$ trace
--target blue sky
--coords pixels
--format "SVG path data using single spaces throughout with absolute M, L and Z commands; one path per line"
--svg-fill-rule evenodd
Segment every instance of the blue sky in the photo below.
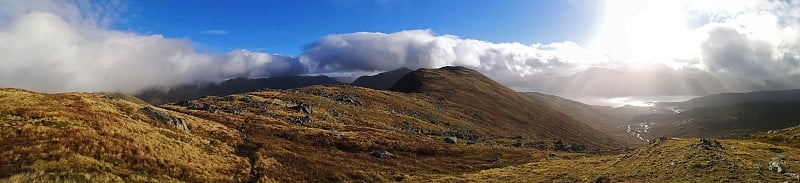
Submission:
M 235 49 L 243 49 L 289 55 L 298 55 L 304 46 L 326 35 L 359 32 L 380 32 L 389 33 L 403 30 L 422 29 L 430 29 L 437 34 L 450 34 L 465 38 L 482 40 L 492 42 L 517 42 L 525 44 L 559 42 L 567 40 L 582 44 L 589 42 L 599 27 L 601 18 L 598 6 L 590 4 L 572 4 L 568 1 L 530 0 L 491 1 L 487 0 L 463 1 L 432 0 L 428 1 L 392 0 L 369 1 L 365 0 L 321 0 L 317 1 L 295 0 L 276 0 L 270 1 L 242 0 L 222 2 L 205 0 L 193 1 L 177 1 L 146 0 L 130 2 L 128 12 L 124 15 L 125 19 L 115 28 L 147 34 L 160 34 L 170 38 L 187 38 L 193 41 L 198 50 L 205 52 L 225 52 Z M 203 31 L 218 30 L 227 32 L 227 34 L 204 34 Z

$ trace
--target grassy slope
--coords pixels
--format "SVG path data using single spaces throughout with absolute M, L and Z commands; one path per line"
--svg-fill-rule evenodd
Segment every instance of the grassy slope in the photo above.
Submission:
M 478 171 L 484 169 L 520 164 L 541 159 L 545 154 L 535 149 L 509 147 L 516 142 L 552 142 L 545 139 L 521 139 L 505 137 L 474 126 L 475 121 L 465 114 L 461 114 L 459 108 L 451 108 L 454 104 L 440 104 L 448 107 L 443 111 L 429 110 L 437 107 L 428 98 L 393 92 L 346 86 L 313 86 L 294 90 L 273 90 L 219 97 L 206 97 L 191 102 L 195 105 L 208 104 L 221 107 L 225 106 L 244 110 L 237 114 L 191 109 L 183 106 L 169 105 L 165 108 L 219 122 L 231 128 L 240 129 L 247 136 L 244 140 L 254 164 L 257 178 L 270 177 L 280 181 L 344 181 L 349 180 L 372 181 L 386 181 L 407 175 L 434 177 Z M 302 112 L 291 107 L 297 106 L 295 100 L 312 106 L 311 123 L 295 124 L 289 119 L 307 116 Z M 459 144 L 449 145 L 444 142 L 444 138 L 454 134 L 474 135 L 478 137 L 472 145 L 461 139 Z M 386 149 L 396 156 L 382 159 L 369 156 L 370 152 L 377 149 Z M 362 103 L 358 105 L 341 104 L 334 99 L 338 95 L 346 95 Z M 503 160 L 499 162 L 486 161 L 494 157 L 499 157 Z M 333 135 L 341 131 L 341 136 Z
M 796 113 L 800 107 L 800 102 L 754 102 L 733 105 L 713 107 L 705 107 L 697 108 L 667 117 L 667 118 L 657 122 L 651 128 L 651 135 L 657 137 L 663 136 L 672 137 L 690 137 L 701 138 L 705 137 L 716 138 L 737 138 L 755 133 L 776 129 L 780 129 L 798 125 L 800 118 L 800 113 Z
M 0 89 L 0 148 L 5 150 L 0 153 L 0 180 L 15 182 L 27 182 L 39 180 L 70 181 L 142 181 L 167 182 L 180 180 L 201 182 L 206 181 L 237 181 L 245 179 L 248 169 L 246 160 L 233 154 L 234 150 L 228 143 L 234 143 L 239 140 L 235 133 L 218 124 L 174 112 L 168 113 L 183 119 L 193 131 L 188 132 L 169 127 L 147 117 L 138 111 L 143 105 L 116 98 L 110 95 L 74 93 L 58 94 L 42 94 L 13 89 Z M 213 139 L 226 139 L 227 143 L 215 143 Z
M 630 121 L 630 117 L 623 114 L 621 114 L 610 107 L 593 106 L 555 96 L 534 92 L 526 92 L 522 94 L 538 103 L 544 104 L 556 110 L 568 115 L 574 119 L 612 136 L 615 138 L 632 146 L 637 146 L 646 144 L 647 143 L 627 133 L 623 125 Z
M 723 148 L 704 148 L 698 139 L 672 139 L 667 141 L 653 144 L 639 149 L 631 153 L 612 156 L 603 156 L 565 159 L 561 158 L 521 165 L 483 171 L 475 173 L 438 179 L 433 182 L 590 182 L 604 179 L 611 182 L 764 182 L 799 181 L 787 175 L 768 170 L 768 163 L 773 158 L 782 157 L 785 164 L 786 172 L 796 173 L 800 172 L 800 149 L 748 140 L 722 140 Z M 769 148 L 777 148 L 783 150 L 779 154 Z M 409 180 L 418 180 L 413 177 Z
M 627 145 L 574 119 L 569 116 L 550 107 L 545 104 L 534 101 L 484 76 L 476 71 L 461 67 L 444 67 L 439 69 L 422 69 L 409 73 L 390 90 L 405 92 L 411 92 L 412 96 L 428 96 L 440 101 L 447 101 L 459 108 L 464 108 L 464 112 L 479 119 L 475 124 L 481 129 L 496 130 L 492 133 L 500 134 L 504 133 L 513 136 L 521 136 L 529 138 L 556 139 L 562 139 L 571 143 L 583 144 L 601 148 L 613 148 Z

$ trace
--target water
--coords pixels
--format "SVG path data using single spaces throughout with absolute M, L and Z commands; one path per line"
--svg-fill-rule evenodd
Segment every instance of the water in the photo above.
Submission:
M 615 107 L 619 107 L 627 105 L 644 107 L 653 106 L 657 102 L 679 102 L 686 101 L 690 99 L 698 97 L 693 95 L 662 95 L 660 96 L 637 96 L 615 97 L 607 97 L 585 96 L 562 96 L 565 98 L 576 101 L 591 105 L 608 106 Z

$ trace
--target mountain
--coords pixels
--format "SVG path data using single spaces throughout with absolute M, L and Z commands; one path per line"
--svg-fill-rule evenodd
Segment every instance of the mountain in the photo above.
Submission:
M 653 120 L 650 131 L 649 136 L 654 137 L 666 136 L 667 137 L 702 137 L 725 138 L 736 138 L 762 131 L 786 128 L 800 124 L 800 106 L 800 102 L 796 101 L 794 102 L 757 102 L 743 103 L 731 105 L 708 107 L 700 107 L 679 113 L 671 115 L 662 116 Z
M 639 68 L 627 68 L 617 69 L 597 67 L 592 67 L 569 76 L 537 78 L 527 83 L 520 84 L 540 92 L 562 95 L 581 96 L 596 96 L 613 97 L 636 96 L 681 95 L 705 95 L 732 90 L 743 90 L 748 88 L 737 86 L 727 86 L 716 78 L 704 73 L 699 73 L 679 72 L 664 65 L 654 65 L 654 66 Z
M 200 97 L 213 95 L 216 96 L 233 94 L 249 92 L 267 89 L 289 89 L 324 84 L 343 84 L 335 79 L 327 76 L 289 76 L 285 77 L 277 77 L 250 79 L 248 78 L 237 78 L 231 79 L 218 83 L 203 83 L 191 85 L 185 85 L 167 89 L 152 89 L 139 93 L 136 96 L 149 103 L 157 105 L 198 98 Z
M 381 90 L 385 90 L 391 87 L 399 80 L 404 76 L 409 73 L 413 71 L 413 70 L 403 67 L 396 69 L 391 71 L 385 72 L 370 76 L 362 76 L 355 80 L 351 85 L 356 86 Z
M 457 107 L 464 108 L 463 114 L 478 121 L 470 125 L 476 128 L 498 134 L 520 135 L 527 138 L 562 139 L 571 143 L 585 144 L 600 147 L 612 145 L 618 146 L 617 141 L 609 138 L 606 134 L 598 131 L 552 108 L 537 102 L 498 83 L 473 70 L 457 66 L 450 66 L 437 69 L 420 69 L 408 74 L 398 81 L 390 90 L 409 93 L 413 96 L 430 98 L 437 103 L 452 103 Z M 600 143 L 597 139 L 606 139 L 607 144 Z
M 800 89 L 794 89 L 792 90 L 760 91 L 741 93 L 719 93 L 696 98 L 694 98 L 684 102 L 659 102 L 655 104 L 657 106 L 674 107 L 686 110 L 694 108 L 707 107 L 721 106 L 738 104 L 752 102 L 777 102 L 796 101 L 800 101 Z
M 522 94 L 534 101 L 535 103 L 544 104 L 551 108 L 561 112 L 593 128 L 601 131 L 627 143 L 632 144 L 644 144 L 645 142 L 634 136 L 625 128 L 634 116 L 632 112 L 623 111 L 627 108 L 614 108 L 606 106 L 593 106 L 551 95 L 534 92 L 523 92 Z

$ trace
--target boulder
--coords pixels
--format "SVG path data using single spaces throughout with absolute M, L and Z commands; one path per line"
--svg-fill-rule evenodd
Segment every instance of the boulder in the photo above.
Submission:
M 450 144 L 456 144 L 458 139 L 458 138 L 454 136 L 450 136 L 444 139 L 445 143 Z
M 184 130 L 189 130 L 188 126 L 181 119 L 164 112 L 159 111 L 153 107 L 147 106 L 148 107 L 141 108 L 140 111 L 150 118 L 168 125 L 174 126 L 179 129 Z
M 768 168 L 770 171 L 774 171 L 778 173 L 784 173 L 785 167 L 785 165 L 781 158 L 777 158 L 772 158 L 770 162 L 768 164 Z
M 300 102 L 295 106 L 289 108 L 292 108 L 290 109 L 298 110 L 298 111 L 309 115 L 313 112 L 311 106 L 307 104 Z
M 714 149 L 721 149 L 725 147 L 718 141 L 713 139 L 706 138 L 702 138 L 701 140 L 700 138 L 700 145 L 701 145 L 703 149 L 709 150 Z
M 379 158 L 386 158 L 392 156 L 393 156 L 393 154 L 389 152 L 384 149 L 380 149 L 370 152 L 370 154 L 371 156 Z

